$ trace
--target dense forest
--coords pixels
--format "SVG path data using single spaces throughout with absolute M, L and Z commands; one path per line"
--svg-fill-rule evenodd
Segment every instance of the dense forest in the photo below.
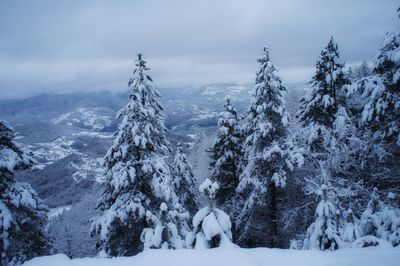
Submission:
M 265 46 L 259 59 L 252 98 L 246 112 L 240 113 L 236 110 L 234 101 L 227 96 L 218 121 L 216 136 L 211 146 L 207 148 L 211 175 L 196 181 L 183 143 L 171 145 L 164 122 L 164 109 L 159 100 L 161 95 L 154 87 L 147 63 L 140 52 L 137 56 L 132 76 L 128 83 L 130 94 L 125 107 L 118 112 L 119 124 L 113 143 L 104 157 L 104 178 L 100 186 L 103 191 L 89 201 L 97 201 L 96 209 L 81 208 L 92 215 L 90 231 L 82 232 L 96 242 L 93 246 L 97 255 L 106 257 L 129 256 L 137 254 L 145 249 L 194 249 L 239 246 L 245 248 L 263 247 L 301 249 L 335 250 L 349 247 L 360 248 L 375 246 L 400 246 L 400 32 L 387 33 L 372 64 L 363 63 L 357 66 L 347 66 L 341 61 L 338 44 L 332 36 L 319 55 L 305 95 L 300 99 L 296 116 L 290 116 L 286 102 L 287 90 L 273 62 L 273 53 Z M 36 256 L 62 252 L 74 257 L 68 227 L 56 228 L 47 225 L 48 209 L 30 185 L 16 181 L 14 175 L 17 170 L 29 168 L 36 163 L 28 149 L 19 143 L 10 124 L 0 121 L 0 243 L 1 265 L 17 265 Z M 65 241 L 62 245 L 55 246 L 49 230 L 62 234 Z M 81 214 L 77 212 L 62 217 L 64 226 Z

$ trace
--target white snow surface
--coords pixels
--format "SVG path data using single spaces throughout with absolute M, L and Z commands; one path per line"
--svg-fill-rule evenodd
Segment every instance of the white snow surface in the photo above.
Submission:
M 40 159 L 44 159 L 48 161 L 54 162 L 74 153 L 79 154 L 80 154 L 78 151 L 71 147 L 73 143 L 73 141 L 68 139 L 65 137 L 60 137 L 58 138 L 52 142 L 46 143 L 39 143 L 37 144 L 37 148 L 35 147 L 29 146 L 29 147 L 32 151 L 35 157 Z
M 358 266 L 362 265 L 375 266 L 398 266 L 400 259 L 400 248 L 385 248 L 369 247 L 371 248 L 349 249 L 342 249 L 335 251 L 328 251 L 308 250 L 304 251 L 283 249 L 253 248 L 255 249 L 227 248 L 206 249 L 198 250 L 183 249 L 173 250 L 147 250 L 133 257 L 103 258 L 82 258 L 70 260 L 66 255 L 61 254 L 35 258 L 22 265 L 26 266 L 130 266 L 134 265 L 139 266 L 188 266 L 222 266 L 226 265 L 233 266 L 265 266 L 269 265 L 290 266 L 294 265 L 299 266 L 330 266 L 334 265 L 347 266 Z
M 111 125 L 112 121 L 112 117 L 108 115 L 101 115 L 98 108 L 85 108 L 81 107 L 77 108 L 71 112 L 65 113 L 56 118 L 52 120 L 53 123 L 58 124 L 64 124 L 68 126 L 72 126 L 75 124 L 82 124 L 87 127 L 95 131 L 104 129 L 106 127 Z

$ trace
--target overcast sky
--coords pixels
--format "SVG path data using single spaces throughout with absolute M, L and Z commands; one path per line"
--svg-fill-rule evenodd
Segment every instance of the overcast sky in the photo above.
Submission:
M 316 58 L 332 34 L 339 45 L 342 60 L 350 64 L 356 64 L 363 60 L 372 61 L 386 32 L 397 30 L 400 24 L 396 12 L 399 2 L 395 0 L 247 0 L 240 1 L 210 0 L 191 1 L 187 0 L 100 1 L 0 0 L 0 98 L 25 97 L 45 92 L 55 93 L 73 91 L 114 90 L 125 90 L 133 68 L 133 60 L 137 51 L 142 51 L 150 67 L 155 87 L 178 87 L 197 86 L 215 83 L 233 83 L 252 84 L 258 67 L 255 59 L 261 54 L 263 45 L 269 46 L 272 60 L 279 70 L 285 84 L 301 83 L 311 78 Z

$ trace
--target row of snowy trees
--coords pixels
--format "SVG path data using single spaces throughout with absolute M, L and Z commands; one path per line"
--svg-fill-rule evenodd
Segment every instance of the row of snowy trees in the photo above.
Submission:
M 171 153 L 170 146 L 165 137 L 162 108 L 158 101 L 159 94 L 152 86 L 145 62 L 139 53 L 131 81 L 132 91 L 129 102 L 119 115 L 122 119 L 114 144 L 106 155 L 107 182 L 99 207 L 103 213 L 93 222 L 92 233 L 99 237 L 98 250 L 108 256 L 132 255 L 144 248 L 215 247 L 232 241 L 244 247 L 286 247 L 291 238 L 302 239 L 291 243 L 293 247 L 302 248 L 335 249 L 346 246 L 365 246 L 389 243 L 395 246 L 399 244 L 399 210 L 394 192 L 389 193 L 392 203 L 379 201 L 377 186 L 387 193 L 396 169 L 387 158 L 391 156 L 397 159 L 400 143 L 399 112 L 400 107 L 399 90 L 400 70 L 399 33 L 387 35 L 375 61 L 372 72 L 365 63 L 358 67 L 356 75 L 350 67 L 347 71 L 339 59 L 338 46 L 332 37 L 317 60 L 315 73 L 310 82 L 309 93 L 301 99 L 294 132 L 289 132 L 290 120 L 285 108 L 284 97 L 286 90 L 270 58 L 268 49 L 264 47 L 264 54 L 258 61 L 261 67 L 257 73 L 253 99 L 244 119 L 240 118 L 228 98 L 219 121 L 217 136 L 210 151 L 212 175 L 199 187 L 209 200 L 208 206 L 198 211 L 199 198 L 190 165 L 179 145 L 172 164 L 168 159 Z
M 114 256 L 136 254 L 143 246 L 147 248 L 214 247 L 231 240 L 245 247 L 266 246 L 279 247 L 284 245 L 285 233 L 281 224 L 286 208 L 284 200 L 289 198 L 285 189 L 288 183 L 293 183 L 303 193 L 314 193 L 320 196 L 320 202 L 316 208 L 316 219 L 307 230 L 302 244 L 302 248 L 336 249 L 365 235 L 388 240 L 394 245 L 398 245 L 398 209 L 384 207 L 379 215 L 390 208 L 392 221 L 385 233 L 379 232 L 377 218 L 373 218 L 377 230 L 358 229 L 371 217 L 365 213 L 373 213 L 370 202 L 359 220 L 351 209 L 353 201 L 374 186 L 368 183 L 377 178 L 372 171 L 378 171 L 386 152 L 382 145 L 383 140 L 391 140 L 391 134 L 383 135 L 365 124 L 369 120 L 361 119 L 351 100 L 356 86 L 376 77 L 370 76 L 352 84 L 343 69 L 344 65 L 338 62 L 339 54 L 337 45 L 332 38 L 322 51 L 316 65 L 316 72 L 310 83 L 310 93 L 302 99 L 298 116 L 302 128 L 295 134 L 289 134 L 289 120 L 284 101 L 285 89 L 270 58 L 267 48 L 259 61 L 261 67 L 257 74 L 254 97 L 244 121 L 240 121 L 237 113 L 228 98 L 221 117 L 218 121 L 218 134 L 210 151 L 212 174 L 200 188 L 209 199 L 209 205 L 195 214 L 199 201 L 190 166 L 185 157 L 182 147 L 178 146 L 173 165 L 168 164 L 169 145 L 165 138 L 161 105 L 157 101 L 158 94 L 150 84 L 151 78 L 145 73 L 148 69 L 139 54 L 133 78 L 130 82 L 133 86 L 130 102 L 120 113 L 122 120 L 115 142 L 106 157 L 107 177 L 106 187 L 100 204 L 103 214 L 94 222 L 92 232 L 99 235 L 98 248 L 107 255 Z M 291 173 L 297 168 L 305 169 L 308 174 L 300 178 Z M 228 212 L 229 216 L 214 205 Z M 229 217 L 234 218 L 232 227 Z M 352 206 L 360 211 L 360 206 Z
M 301 99 L 297 119 L 300 127 L 288 134 L 288 119 L 283 98 L 285 89 L 270 60 L 267 48 L 259 60 L 261 67 L 257 74 L 254 96 L 245 120 L 240 122 L 236 113 L 228 100 L 223 114 L 218 123 L 219 129 L 211 154 L 214 179 L 226 185 L 225 192 L 221 190 L 217 197 L 222 199 L 221 203 L 234 218 L 235 240 L 242 246 L 249 247 L 260 246 L 283 247 L 289 239 L 286 230 L 294 215 L 308 217 L 312 214 L 308 206 L 315 206 L 315 221 L 301 220 L 307 225 L 312 222 L 306 232 L 299 228 L 296 233 L 303 241 L 293 241 L 293 247 L 304 248 L 335 249 L 349 245 L 364 246 L 388 243 L 394 246 L 399 245 L 400 215 L 397 197 L 393 192 L 397 190 L 396 178 L 398 167 L 400 141 L 400 44 L 399 33 L 388 34 L 375 60 L 372 72 L 364 62 L 358 69 L 359 80 L 351 68 L 345 71 L 344 64 L 340 62 L 338 46 L 332 37 L 321 53 L 316 64 L 316 71 L 310 82 L 309 93 Z M 387 204 L 377 200 L 377 186 L 388 194 Z M 309 198 L 310 202 L 304 204 L 300 198 Z M 312 198 L 317 194 L 320 202 Z M 391 163 L 389 157 L 395 158 Z M 367 203 L 371 191 L 372 195 Z
M 322 52 L 317 64 L 317 71 L 312 80 L 310 94 L 303 98 L 298 116 L 308 137 L 304 142 L 308 146 L 306 158 L 310 161 L 315 161 L 320 171 L 313 183 L 321 186 L 317 191 L 321 199 L 316 211 L 317 219 L 309 228 L 304 243 L 305 248 L 335 249 L 347 245 L 343 242 L 355 241 L 360 246 L 376 245 L 379 241 L 374 236 L 395 246 L 399 244 L 399 224 L 400 214 L 398 203 L 392 199 L 396 196 L 390 191 L 396 191 L 395 182 L 397 167 L 390 164 L 388 157 L 394 157 L 395 161 L 399 161 L 400 120 L 399 116 L 400 106 L 400 44 L 399 33 L 391 33 L 386 36 L 385 40 L 374 61 L 373 70 L 361 79 L 351 82 L 344 73 L 343 64 L 339 63 L 339 55 L 337 46 L 332 39 Z M 386 206 L 378 200 L 378 193 L 375 187 L 379 187 L 389 193 Z M 359 204 L 365 204 L 367 192 L 373 190 L 367 209 Z

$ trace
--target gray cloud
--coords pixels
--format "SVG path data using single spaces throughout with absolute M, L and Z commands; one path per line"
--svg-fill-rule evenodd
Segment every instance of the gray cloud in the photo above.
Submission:
M 339 43 L 342 59 L 350 64 L 373 59 L 386 32 L 396 30 L 399 23 L 396 13 L 398 2 L 394 0 L 300 0 L 266 1 L 256 0 L 240 1 L 216 0 L 190 1 L 179 0 L 167 1 L 37 1 L 1 1 L 0 6 L 0 33 L 2 37 L 0 44 L 0 98 L 21 97 L 43 92 L 84 91 L 105 89 L 114 90 L 126 89 L 126 84 L 132 70 L 133 58 L 141 50 L 152 68 L 152 73 L 156 86 L 188 86 L 222 82 L 252 83 L 257 67 L 256 59 L 264 45 L 270 46 L 272 59 L 279 69 L 285 83 L 305 82 L 312 75 L 314 63 L 320 51 L 332 34 Z

